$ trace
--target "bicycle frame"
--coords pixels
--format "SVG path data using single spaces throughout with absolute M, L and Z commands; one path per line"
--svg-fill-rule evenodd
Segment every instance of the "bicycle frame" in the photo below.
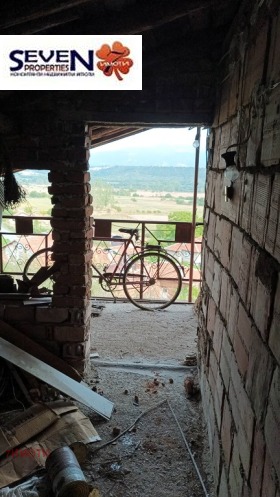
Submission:
M 129 262 L 140 253 L 143 251 L 143 247 L 138 246 L 134 243 L 134 239 L 135 235 L 133 234 L 128 238 L 123 238 L 122 241 L 124 248 L 120 255 L 120 258 L 116 264 L 115 269 L 111 272 L 106 272 L 106 268 L 102 273 L 94 263 L 92 263 L 92 267 L 97 273 L 99 277 L 99 282 L 105 281 L 108 285 L 109 290 L 110 289 L 110 285 L 113 280 L 117 277 L 120 281 L 117 283 L 113 283 L 118 285 L 122 284 L 122 277 L 125 269 Z M 135 250 L 135 254 L 132 255 L 126 258 L 128 248 L 131 244 Z M 106 238 L 106 241 L 115 241 L 115 238 Z M 120 272 L 119 270 L 124 260 L 124 263 Z M 100 238 L 100 240 L 104 241 L 104 238 Z M 99 240 L 99 238 L 95 238 L 95 240 Z
M 99 277 L 99 282 L 102 287 L 102 282 L 106 283 L 108 288 L 106 290 L 110 292 L 114 298 L 113 289 L 117 286 L 123 284 L 123 276 L 126 268 L 130 262 L 140 254 L 147 253 L 151 251 L 168 255 L 169 258 L 173 260 L 176 265 L 184 272 L 184 268 L 180 264 L 178 260 L 172 255 L 168 254 L 166 250 L 159 244 L 155 245 L 137 246 L 134 241 L 135 234 L 132 234 L 128 239 L 124 238 L 122 241 L 124 247 L 120 255 L 120 257 L 113 271 L 111 272 L 106 272 L 106 268 L 102 273 L 94 263 L 92 263 L 92 268 L 95 270 Z M 126 257 L 128 248 L 131 244 L 135 250 L 135 253 L 127 258 Z M 106 241 L 115 241 L 115 238 L 106 238 Z M 104 240 L 104 238 L 95 238 L 95 240 Z M 120 267 L 122 267 L 120 272 Z

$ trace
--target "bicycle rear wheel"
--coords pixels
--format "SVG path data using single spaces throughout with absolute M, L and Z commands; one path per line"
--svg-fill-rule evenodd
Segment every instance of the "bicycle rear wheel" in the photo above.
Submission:
M 43 248 L 32 255 L 28 260 L 25 265 L 23 272 L 23 281 L 30 281 L 35 274 L 42 268 L 49 268 L 53 266 L 54 262 L 51 257 L 53 252 L 51 248 Z M 45 294 L 53 294 L 53 281 L 52 277 L 47 278 L 42 284 L 38 285 L 38 289 L 40 293 Z
M 159 251 L 151 251 L 139 255 L 132 260 L 127 267 L 124 276 L 123 286 L 125 294 L 132 303 L 139 308 L 145 310 L 153 310 L 166 308 L 176 300 L 181 290 L 182 284 L 182 277 L 179 268 L 174 261 L 165 254 Z

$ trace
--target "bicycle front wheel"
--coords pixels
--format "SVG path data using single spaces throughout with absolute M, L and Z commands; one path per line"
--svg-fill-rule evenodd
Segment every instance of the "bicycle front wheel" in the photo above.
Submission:
M 53 252 L 51 248 L 43 248 L 38 251 L 31 256 L 26 263 L 23 272 L 23 280 L 31 280 L 34 275 L 42 268 L 47 268 L 51 267 L 54 263 L 52 259 L 52 252 Z M 52 277 L 47 278 L 42 284 L 37 287 L 40 293 L 53 294 L 53 281 Z
M 140 254 L 132 260 L 127 267 L 124 276 L 123 286 L 125 294 L 130 301 L 136 306 L 141 309 L 150 310 L 164 309 L 174 302 L 177 298 L 181 290 L 182 284 L 182 277 L 179 268 L 174 261 L 165 254 L 157 251 Z

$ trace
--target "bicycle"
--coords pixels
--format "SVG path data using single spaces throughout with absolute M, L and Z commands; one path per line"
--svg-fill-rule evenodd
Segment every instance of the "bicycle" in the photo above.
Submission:
M 179 296 L 182 286 L 182 276 L 184 270 L 175 257 L 169 254 L 160 244 L 154 245 L 138 246 L 139 228 L 130 229 L 120 228 L 119 233 L 129 234 L 129 238 L 122 238 L 118 241 L 123 244 L 123 249 L 115 263 L 106 265 L 102 273 L 92 261 L 92 268 L 97 274 L 99 283 L 104 290 L 111 293 L 115 301 L 114 291 L 118 286 L 122 286 L 125 295 L 129 301 L 137 307 L 144 310 L 151 310 L 164 309 L 173 303 Z M 34 283 L 38 286 L 49 279 L 49 290 L 51 294 L 52 279 L 55 279 L 55 274 L 59 269 L 59 263 L 52 264 L 51 256 L 52 248 L 40 250 L 32 255 L 25 265 L 23 273 L 23 282 L 31 287 Z M 127 257 L 129 246 L 133 247 L 133 255 Z M 34 265 L 40 266 L 39 271 L 35 272 Z M 116 241 L 116 237 L 105 240 Z

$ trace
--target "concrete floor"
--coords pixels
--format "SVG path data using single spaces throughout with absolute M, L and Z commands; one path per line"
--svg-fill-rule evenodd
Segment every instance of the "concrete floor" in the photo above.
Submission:
M 105 303 L 105 307 L 99 317 L 94 317 L 91 322 L 92 352 L 98 352 L 99 357 L 92 359 L 91 375 L 97 391 L 115 403 L 115 412 L 107 423 L 87 412 L 103 441 L 92 444 L 88 463 L 84 468 L 85 474 L 102 496 L 121 497 L 200 497 L 206 495 L 182 437 L 183 432 L 193 453 L 209 496 L 213 496 L 211 466 L 206 433 L 199 394 L 191 398 L 186 394 L 185 381 L 191 378 L 197 386 L 197 369 L 194 364 L 196 357 L 196 334 L 197 320 L 191 305 L 175 304 L 163 311 L 151 312 L 139 310 L 130 303 Z M 141 414 L 145 414 L 136 425 L 134 431 L 129 431 L 115 442 L 99 450 L 99 447 L 111 441 L 116 428 L 122 432 L 133 423 Z M 182 430 L 181 434 L 171 411 L 170 404 Z

